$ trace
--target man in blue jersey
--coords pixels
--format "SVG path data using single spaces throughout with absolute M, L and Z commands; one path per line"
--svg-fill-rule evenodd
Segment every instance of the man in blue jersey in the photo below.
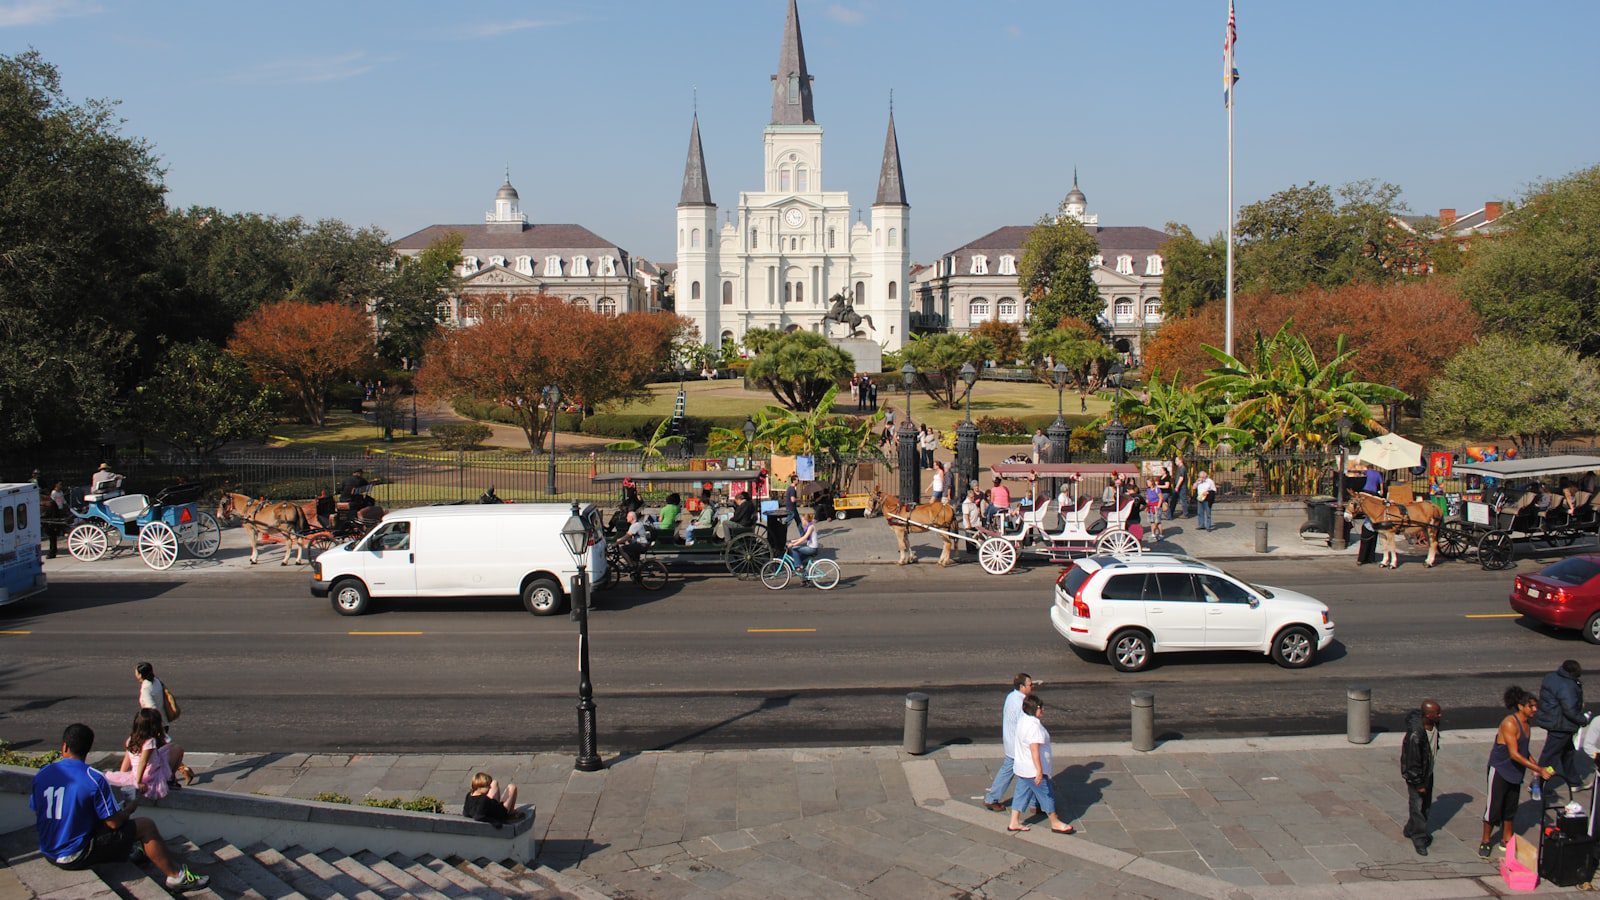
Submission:
M 136 796 L 119 805 L 114 791 L 103 775 L 86 764 L 85 759 L 92 748 L 95 733 L 86 725 L 73 723 L 64 730 L 61 749 L 62 759 L 42 768 L 33 781 L 29 807 L 35 812 L 41 854 L 60 868 L 78 870 L 99 864 L 129 861 L 138 843 L 151 862 L 164 874 L 167 889 L 181 892 L 205 888 L 210 878 L 196 875 L 173 860 L 156 825 L 150 819 L 130 817 L 138 802 Z

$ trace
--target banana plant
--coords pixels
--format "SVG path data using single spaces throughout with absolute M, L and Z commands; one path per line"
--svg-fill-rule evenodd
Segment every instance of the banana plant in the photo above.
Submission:
M 648 471 L 652 460 L 658 461 L 664 458 L 664 451 L 667 447 L 683 443 L 685 437 L 667 433 L 672 420 L 665 417 L 658 425 L 650 438 L 645 442 L 629 439 L 605 444 L 607 450 L 623 452 L 634 451 L 640 452 L 643 458 L 643 468 Z

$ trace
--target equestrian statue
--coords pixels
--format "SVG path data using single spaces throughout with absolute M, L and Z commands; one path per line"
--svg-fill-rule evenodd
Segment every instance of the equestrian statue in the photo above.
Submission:
M 831 323 L 844 324 L 849 330 L 848 337 L 864 337 L 865 333 L 860 328 L 862 322 L 875 331 L 875 327 L 869 315 L 858 314 L 853 307 L 853 298 L 848 291 L 843 291 L 830 298 L 830 307 L 822 320 L 831 332 Z

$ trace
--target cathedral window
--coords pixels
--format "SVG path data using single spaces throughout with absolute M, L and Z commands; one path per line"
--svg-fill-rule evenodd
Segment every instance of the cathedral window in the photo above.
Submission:
M 1144 318 L 1146 322 L 1160 322 L 1162 318 L 1161 311 L 1161 304 L 1159 298 L 1152 298 L 1146 300 L 1144 304 Z
M 988 299 L 979 297 L 981 298 L 973 298 L 969 303 L 969 319 L 971 324 L 975 325 L 989 320 L 990 314 L 990 308 Z
M 1133 265 L 1131 255 L 1123 254 L 1117 257 L 1116 271 L 1120 274 L 1130 275 L 1133 274 Z
M 690 245 L 691 248 L 699 248 L 701 245 L 701 230 L 697 228 L 691 230 Z
M 796 171 L 796 192 L 807 192 L 809 189 L 809 180 L 807 167 L 801 166 Z
M 1126 298 L 1120 298 L 1115 301 L 1114 310 L 1115 321 L 1120 324 L 1132 322 L 1134 318 L 1134 305 L 1133 300 Z
M 804 282 L 794 282 L 794 298 L 796 303 L 804 302 Z
M 616 275 L 615 258 L 609 255 L 602 255 L 599 261 L 599 274 L 602 276 L 612 276 Z
M 883 230 L 880 228 L 874 230 L 874 241 L 876 247 L 883 247 Z
M 533 269 L 531 257 L 525 255 L 516 257 L 516 271 L 522 274 L 531 276 L 533 273 Z
M 1018 321 L 1018 309 L 1016 300 L 1012 298 L 1002 298 L 997 303 L 997 317 L 1002 322 L 1014 322 Z
M 1002 255 L 999 260 L 999 275 L 1016 275 L 1016 260 L 1014 255 Z
M 793 284 L 785 281 L 783 289 L 783 299 L 784 303 L 790 302 L 792 298 L 792 290 Z
M 506 260 L 505 256 L 495 255 L 489 258 L 489 265 L 503 267 L 506 265 Z
M 827 231 L 827 245 L 828 249 L 835 249 L 836 245 L 836 234 L 835 229 L 830 227 Z
M 898 300 L 897 282 L 893 281 L 889 281 L 887 287 L 888 300 L 893 301 Z
M 546 256 L 544 272 L 544 277 L 560 277 L 562 273 L 561 270 L 561 257 L 556 255 Z
M 733 306 L 733 291 L 732 282 L 724 281 L 721 288 L 722 298 L 722 306 Z
M 613 317 L 617 316 L 617 302 L 614 298 L 606 297 L 601 297 L 597 303 L 597 312 L 604 316 Z
M 853 299 L 857 302 L 864 302 L 865 298 L 865 293 L 864 282 L 858 280 L 855 284 L 855 290 Z
M 588 277 L 590 274 L 587 256 L 574 256 L 573 261 L 571 274 L 575 277 Z
M 888 246 L 893 247 L 897 247 L 899 244 L 899 238 L 897 229 L 891 227 L 888 232 Z
M 987 257 L 984 255 L 973 255 L 971 259 L 969 274 L 976 275 L 988 275 Z
M 1145 275 L 1150 276 L 1159 276 L 1163 275 L 1163 262 L 1162 257 L 1158 254 L 1154 254 L 1147 257 Z
M 758 229 L 754 228 L 750 228 L 750 246 L 752 250 L 758 247 Z
M 690 299 L 697 300 L 701 298 L 701 285 L 699 281 L 694 281 L 691 285 Z
M 787 167 L 780 169 L 779 176 L 779 192 L 789 192 L 791 189 L 791 178 L 789 169 Z

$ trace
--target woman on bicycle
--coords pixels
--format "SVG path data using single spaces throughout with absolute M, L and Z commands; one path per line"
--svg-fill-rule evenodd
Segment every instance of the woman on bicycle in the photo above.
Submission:
M 817 554 L 819 547 L 817 531 L 817 523 L 814 511 L 808 508 L 802 512 L 800 521 L 801 529 L 797 537 L 787 542 L 787 548 L 795 557 L 797 569 L 804 573 L 810 559 Z

